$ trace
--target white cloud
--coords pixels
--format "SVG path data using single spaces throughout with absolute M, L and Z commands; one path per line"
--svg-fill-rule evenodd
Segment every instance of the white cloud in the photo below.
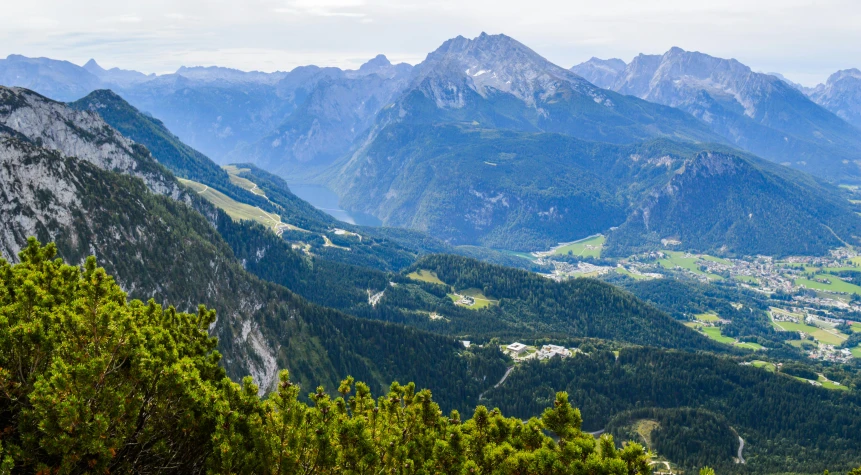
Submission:
M 361 0 L 296 0 L 287 2 L 286 6 L 275 8 L 274 12 L 296 15 L 307 15 L 325 17 L 337 17 L 358 18 L 363 19 L 367 17 L 366 13 L 359 9 L 365 6 L 365 2 Z

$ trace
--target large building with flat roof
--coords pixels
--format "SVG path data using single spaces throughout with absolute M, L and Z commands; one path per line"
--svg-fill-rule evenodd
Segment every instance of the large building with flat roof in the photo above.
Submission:
M 527 346 L 524 344 L 518 342 L 514 342 L 506 347 L 506 350 L 513 356 L 518 356 L 522 354 L 526 350 Z

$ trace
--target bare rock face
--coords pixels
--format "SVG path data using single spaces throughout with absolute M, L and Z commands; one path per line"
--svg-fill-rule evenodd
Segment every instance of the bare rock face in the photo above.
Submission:
M 861 71 L 857 69 L 849 69 L 836 72 L 830 76 L 825 84 L 817 87 L 810 91 L 811 99 L 861 130 Z
M 15 261 L 22 246 L 28 236 L 52 235 L 51 230 L 60 227 L 71 227 L 73 220 L 71 210 L 80 205 L 77 193 L 78 184 L 71 179 L 64 160 L 56 155 L 44 161 L 36 158 L 44 152 L 30 144 L 17 139 L 13 135 L 0 130 L 0 201 L 0 219 L 4 223 L 0 237 L 0 256 L 9 261 Z
M 136 176 L 142 179 L 152 191 L 179 199 L 182 193 L 181 189 L 165 169 L 160 167 L 147 150 L 124 137 L 102 120 L 97 113 L 75 110 L 62 103 L 56 102 L 25 89 L 0 87 L 0 124 L 20 134 L 39 146 L 67 157 L 77 157 L 102 169 Z
M 540 107 L 540 102 L 552 96 L 563 87 L 591 96 L 597 102 L 612 108 L 612 102 L 601 90 L 577 75 L 548 61 L 524 45 L 505 35 L 489 35 L 483 32 L 478 38 L 470 39 L 459 36 L 446 42 L 427 57 L 425 61 L 416 67 L 412 82 L 415 87 L 425 82 L 424 92 L 432 96 L 439 107 L 460 107 L 462 95 L 457 92 L 457 88 L 466 86 L 485 98 L 497 92 L 510 94 L 534 109 Z
M 606 87 L 618 92 L 686 111 L 708 124 L 712 130 L 735 145 L 765 158 L 829 179 L 839 179 L 861 176 L 857 163 L 861 163 L 861 138 L 855 129 L 839 117 L 811 101 L 801 89 L 776 75 L 757 73 L 735 59 L 723 59 L 674 47 L 662 55 L 638 55 L 613 78 L 605 76 L 600 79 Z M 589 74 L 601 60 L 591 60 L 571 69 Z M 834 105 L 831 112 L 844 110 L 843 119 L 848 117 L 844 108 Z M 816 101 L 822 103 L 828 101 L 823 98 Z

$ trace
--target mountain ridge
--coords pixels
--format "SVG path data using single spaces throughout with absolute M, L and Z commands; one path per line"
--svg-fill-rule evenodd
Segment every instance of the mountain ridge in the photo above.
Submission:
M 772 75 L 757 73 L 735 59 L 723 59 L 674 47 L 662 55 L 638 55 L 614 78 L 610 76 L 594 77 L 606 82 L 600 85 L 616 91 L 684 110 L 707 123 L 717 133 L 740 148 L 768 159 L 832 180 L 853 180 L 861 177 L 857 164 L 861 161 L 861 141 L 855 128 L 818 105 L 794 86 Z M 588 75 L 595 67 L 587 62 L 572 68 Z

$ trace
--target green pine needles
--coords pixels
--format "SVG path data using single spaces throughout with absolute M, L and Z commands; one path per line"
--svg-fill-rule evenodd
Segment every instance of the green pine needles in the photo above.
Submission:
M 470 419 L 463 421 L 456 411 L 445 417 L 428 390 L 417 391 L 414 384 L 393 383 L 387 395 L 374 399 L 367 385 L 347 377 L 332 396 L 319 387 L 307 404 L 299 398 L 301 389 L 282 371 L 278 390 L 263 400 L 249 377 L 240 385 L 229 381 L 220 365 L 215 340 L 206 333 L 216 313 L 201 306 L 196 314 L 178 312 L 173 308 L 128 299 L 120 286 L 90 257 L 82 268 L 55 259 L 56 248 L 31 239 L 15 265 L 0 260 L 0 474 L 37 472 L 46 474 L 109 473 L 430 474 L 434 473 L 507 474 L 649 474 L 648 455 L 638 443 L 618 450 L 609 435 L 597 440 L 580 430 L 581 414 L 569 404 L 567 393 L 558 393 L 553 407 L 525 423 L 479 405 Z

